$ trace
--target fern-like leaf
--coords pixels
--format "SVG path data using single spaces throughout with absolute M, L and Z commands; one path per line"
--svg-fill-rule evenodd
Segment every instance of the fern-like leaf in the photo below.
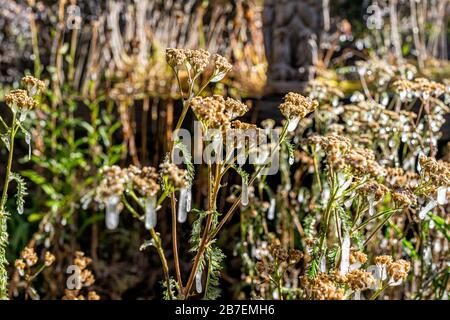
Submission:
M 8 276 L 6 268 L 8 262 L 5 257 L 6 257 L 6 249 L 8 245 L 7 221 L 9 214 L 5 211 L 0 211 L 0 300 L 7 299 L 7 292 L 6 290 L 8 282 Z
M 171 277 L 169 280 L 169 284 L 168 286 L 167 281 L 161 281 L 161 285 L 163 289 L 163 299 L 166 300 L 170 300 L 172 296 L 173 300 L 176 296 L 177 298 L 177 293 L 175 292 L 179 291 L 179 287 L 177 281 Z
M 241 176 L 242 180 L 247 184 L 250 176 L 250 174 L 240 167 L 234 164 L 231 167 Z
M 195 170 L 194 166 L 192 162 L 192 156 L 191 154 L 184 143 L 180 140 L 175 140 L 174 148 L 178 148 L 181 151 L 183 163 L 185 164 L 187 172 L 187 177 L 190 184 L 191 184 L 194 179 L 195 175 Z
M 215 246 L 213 242 L 211 242 L 208 247 L 206 251 L 207 269 L 207 279 L 205 289 L 204 300 L 214 300 L 220 297 L 219 280 L 220 276 L 220 272 L 223 266 L 222 263 L 225 257 L 225 256 L 220 248 Z
M 288 159 L 294 159 L 294 153 L 296 146 L 289 141 L 288 139 L 284 139 L 283 142 L 283 143 L 286 147 L 286 148 L 288 155 Z
M 218 289 L 220 273 L 222 267 L 222 263 L 225 256 L 222 252 L 221 249 L 215 246 L 215 239 L 214 241 L 209 242 L 207 248 L 206 246 L 205 254 L 200 257 L 197 272 L 204 274 L 206 271 L 206 281 L 205 292 L 203 298 L 208 300 L 217 299 L 220 295 L 220 290 Z M 192 231 L 190 241 L 190 253 L 197 253 L 199 249 L 202 236 L 202 226 L 204 221 L 208 214 L 212 214 L 212 230 L 217 227 L 219 215 L 221 215 L 217 212 L 210 212 L 194 209 L 193 212 L 199 215 L 192 225 Z
M 24 180 L 19 174 L 11 172 L 10 177 L 10 181 L 15 181 L 17 184 L 17 189 L 15 197 L 16 197 L 16 204 L 18 213 L 21 214 L 23 213 L 25 200 L 24 201 L 24 197 L 28 194 L 27 192 L 27 188 L 26 184 Z

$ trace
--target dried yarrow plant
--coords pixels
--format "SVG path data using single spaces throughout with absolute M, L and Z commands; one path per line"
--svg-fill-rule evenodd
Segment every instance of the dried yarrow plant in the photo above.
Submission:
M 192 182 L 196 175 L 189 150 L 182 141 L 175 139 L 171 151 L 159 168 L 145 167 L 140 168 L 133 166 L 124 169 L 117 166 L 105 167 L 101 173 L 103 179 L 97 190 L 97 200 L 106 208 L 106 225 L 110 230 L 118 227 L 120 212 L 124 209 L 137 219 L 143 221 L 144 227 L 149 230 L 152 239 L 142 245 L 142 249 L 150 245 L 156 248 L 162 264 L 164 275 L 163 286 L 165 290 L 164 296 L 169 299 L 187 299 L 194 295 L 213 300 L 219 296 L 218 283 L 224 255 L 216 243 L 218 234 L 239 206 L 245 207 L 248 203 L 250 193 L 254 182 L 260 180 L 280 146 L 286 143 L 285 139 L 288 133 L 294 131 L 300 121 L 317 107 L 317 102 L 296 93 L 288 93 L 280 106 L 280 110 L 287 120 L 279 133 L 279 139 L 270 146 L 268 144 L 260 146 L 250 142 L 237 143 L 237 147 L 242 150 L 244 158 L 253 153 L 260 153 L 254 172 L 250 174 L 243 169 L 243 163 L 236 164 L 237 156 L 227 148 L 235 142 L 226 138 L 235 135 L 242 131 L 249 130 L 258 134 L 263 132 L 262 128 L 236 120 L 248 111 L 249 107 L 239 101 L 218 95 L 207 97 L 200 96 L 208 84 L 220 81 L 232 69 L 232 65 L 220 55 L 211 56 L 209 52 L 201 50 L 167 49 L 166 58 L 178 82 L 183 105 L 181 115 L 176 124 L 175 131 L 181 128 L 188 110 L 192 110 L 201 127 L 202 136 L 211 138 L 202 142 L 206 146 L 209 140 L 217 153 L 227 150 L 223 161 L 206 160 L 207 190 L 206 208 L 192 208 Z M 195 257 L 186 281 L 180 269 L 180 258 L 178 254 L 177 225 L 186 221 L 188 211 L 195 217 L 191 230 L 190 251 Z M 175 267 L 175 278 L 169 274 L 169 268 L 165 252 L 166 248 L 157 230 L 157 213 L 166 198 L 170 203 L 172 218 L 172 251 Z M 220 190 L 224 186 L 223 177 L 229 170 L 234 170 L 242 177 L 242 184 L 228 211 L 224 213 L 218 212 L 217 200 Z M 205 83 L 198 83 L 201 75 L 212 61 L 213 71 Z M 181 168 L 174 163 L 175 157 L 180 154 L 185 168 Z
M 24 136 L 25 141 L 30 149 L 31 136 L 26 127 L 24 127 L 24 123 L 30 111 L 38 106 L 38 96 L 45 88 L 45 83 L 28 75 L 22 79 L 22 84 L 27 89 L 14 89 L 5 96 L 5 102 L 10 111 L 10 120 L 4 120 L 0 115 L 0 137 L 4 147 L 7 149 L 7 157 L 5 171 L 5 175 L 0 202 L 0 299 L 8 299 L 8 294 L 7 289 L 8 277 L 6 269 L 7 262 L 5 250 L 8 243 L 7 220 L 10 214 L 6 209 L 8 198 L 8 189 L 10 182 L 15 181 L 17 186 L 16 199 L 16 210 L 18 214 L 22 214 L 24 210 L 24 198 L 28 192 L 24 181 L 19 174 L 12 171 L 14 155 L 14 144 L 16 136 L 20 131 Z
M 340 86 L 319 78 L 309 83 L 307 90 L 309 97 L 320 101 L 312 118 L 303 118 L 298 127 L 289 136 L 293 143 L 284 145 L 280 158 L 281 182 L 276 188 L 264 178 L 260 180 L 250 194 L 249 204 L 241 213 L 241 240 L 236 251 L 243 259 L 241 292 L 248 286 L 250 297 L 269 299 L 375 299 L 383 295 L 387 298 L 432 298 L 441 299 L 447 297 L 448 275 L 448 206 L 447 195 L 450 184 L 450 163 L 435 159 L 444 118 L 449 111 L 450 93 L 449 87 L 437 82 L 415 76 L 416 70 L 412 65 L 392 66 L 378 58 L 364 62 L 359 62 L 355 68 L 360 77 L 362 92 L 356 91 L 346 100 Z M 301 250 L 300 260 L 290 258 L 291 250 Z M 269 119 L 262 125 L 271 129 L 275 124 Z M 272 243 L 278 243 L 276 251 Z

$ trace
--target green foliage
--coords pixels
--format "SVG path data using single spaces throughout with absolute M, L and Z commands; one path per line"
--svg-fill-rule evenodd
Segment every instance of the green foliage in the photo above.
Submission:
M 176 294 L 179 290 L 178 284 L 176 280 L 171 277 L 169 280 L 169 284 L 168 286 L 167 281 L 161 281 L 161 286 L 163 290 L 163 299 L 166 300 L 170 300 L 175 297 L 176 297 Z
M 205 293 L 203 299 L 208 300 L 214 300 L 220 297 L 219 280 L 220 276 L 220 272 L 223 267 L 223 261 L 225 257 L 222 251 L 219 247 L 215 245 L 215 241 L 212 241 L 208 246 L 205 253 L 207 262 L 207 280 L 205 289 Z
M 241 167 L 235 164 L 234 163 L 231 167 L 241 176 L 242 180 L 246 183 L 248 183 L 250 175 L 248 172 L 247 172 Z
M 311 238 L 314 236 L 315 232 L 315 226 L 316 220 L 314 216 L 310 214 L 308 215 L 306 215 L 303 220 L 303 226 L 305 233 L 306 238 Z
M 286 148 L 287 153 L 288 157 L 288 159 L 294 159 L 294 152 L 296 148 L 296 146 L 289 141 L 290 140 L 286 138 L 283 140 L 283 144 Z
M 8 245 L 7 221 L 9 214 L 4 211 L 0 211 L 0 300 L 7 299 L 7 292 L 8 276 L 6 268 L 8 264 L 6 257 L 6 249 Z
M 178 148 L 181 152 L 182 153 L 183 163 L 185 164 L 187 173 L 187 178 L 190 184 L 191 184 L 194 179 L 195 175 L 195 170 L 194 166 L 192 162 L 192 156 L 187 147 L 182 141 L 177 139 L 174 144 L 174 148 Z
M 220 297 L 220 291 L 218 287 L 219 285 L 220 272 L 222 268 L 222 263 L 225 256 L 220 248 L 215 245 L 216 240 L 211 240 L 206 248 L 205 253 L 200 259 L 197 271 L 203 274 L 206 270 L 207 279 L 203 299 L 210 300 L 216 299 Z M 193 222 L 190 243 L 190 252 L 194 254 L 199 250 L 202 234 L 202 224 L 206 217 L 210 214 L 212 215 L 212 231 L 217 226 L 219 214 L 218 212 L 210 212 L 194 209 L 193 212 L 198 215 L 197 219 Z
M 11 172 L 10 175 L 10 181 L 15 181 L 17 184 L 17 189 L 15 197 L 16 197 L 16 204 L 18 213 L 21 214 L 23 213 L 24 205 L 25 202 L 24 197 L 28 194 L 27 191 L 27 187 L 25 182 L 21 176 L 19 174 Z

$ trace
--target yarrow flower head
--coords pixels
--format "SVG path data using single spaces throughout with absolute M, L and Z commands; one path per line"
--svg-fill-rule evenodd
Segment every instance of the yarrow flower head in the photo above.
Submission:
M 421 171 L 425 177 L 431 190 L 429 191 L 433 191 L 439 187 L 444 186 L 446 187 L 450 185 L 450 163 L 441 160 L 437 161 L 433 158 L 422 155 L 419 158 L 419 162 L 421 169 Z
M 160 188 L 158 182 L 157 183 L 158 175 L 157 170 L 152 167 L 147 167 L 139 168 L 133 165 L 126 169 L 127 178 L 131 183 L 133 188 L 134 188 L 144 197 L 150 197 L 156 195 Z
M 406 189 L 399 189 L 393 192 L 392 193 L 392 199 L 395 204 L 400 207 L 404 207 L 415 206 L 417 203 L 417 198 L 410 190 Z
M 437 98 L 446 92 L 446 88 L 443 84 L 423 78 L 417 78 L 413 81 L 405 80 L 398 80 L 393 83 L 393 86 L 399 95 L 401 100 L 411 99 L 415 97 L 420 98 L 426 100 L 431 97 Z
M 349 261 L 351 265 L 356 264 L 360 265 L 364 264 L 367 260 L 367 255 L 360 251 L 356 251 L 353 247 L 349 256 Z
M 193 49 L 189 49 L 184 51 L 187 58 L 187 61 L 194 71 L 194 73 L 201 73 L 205 70 L 209 63 L 210 56 L 209 52 L 203 49 L 199 49 L 191 50 Z
M 211 82 L 217 82 L 221 80 L 232 68 L 232 64 L 230 64 L 226 58 L 218 54 L 214 54 L 213 57 L 214 72 L 213 75 Z
M 37 104 L 37 103 L 33 98 L 29 97 L 27 91 L 25 90 L 20 89 L 16 89 L 5 95 L 5 100 L 6 104 L 10 107 L 13 113 L 22 112 L 26 112 L 29 110 L 33 109 Z
M 186 170 L 180 168 L 176 165 L 166 160 L 160 166 L 160 174 L 164 182 L 163 186 L 167 188 L 167 187 L 171 187 L 177 189 L 181 189 L 187 187 L 189 183 L 187 179 L 187 174 Z
M 255 130 L 255 131 L 259 128 L 254 124 L 249 123 L 245 122 L 242 122 L 238 120 L 236 120 L 231 122 L 231 127 L 232 129 L 247 130 Z
M 72 290 L 66 289 L 65 294 L 62 299 L 65 300 L 85 300 L 86 298 L 84 295 L 80 294 L 80 290 L 84 287 L 92 286 L 95 282 L 95 278 L 92 272 L 87 268 L 90 263 L 91 265 L 92 259 L 86 257 L 84 253 L 80 251 L 75 252 L 74 265 L 79 268 L 79 276 L 80 286 L 77 288 Z M 98 300 L 101 298 L 93 291 L 89 291 L 87 298 L 89 300 Z
M 121 169 L 119 166 L 114 165 L 112 166 L 106 166 L 102 168 L 101 173 L 103 177 L 97 189 L 97 194 L 99 198 L 103 199 L 107 199 L 112 196 L 119 196 L 119 197 L 123 194 L 127 180 L 127 176 L 126 171 Z
M 361 290 L 359 291 L 365 290 L 369 288 L 375 283 L 375 279 L 372 274 L 364 270 L 360 269 L 355 269 L 346 274 L 347 281 L 348 285 L 353 289 L 351 290 Z
M 213 95 L 215 96 L 203 98 L 201 97 L 196 97 L 191 101 L 191 105 L 192 109 L 198 118 L 203 124 L 206 128 L 213 128 L 217 129 L 223 127 L 228 127 L 232 118 L 232 114 L 226 110 L 227 103 L 223 97 L 219 95 Z M 238 105 L 234 102 L 228 101 L 228 107 L 230 105 L 235 112 L 242 112 L 243 107 Z
M 362 195 L 369 196 L 373 196 L 375 201 L 379 201 L 380 200 L 385 196 L 388 191 L 388 188 L 382 184 L 379 183 L 375 181 L 369 181 L 362 186 L 358 189 L 358 193 L 361 193 Z
M 281 112 L 287 119 L 298 118 L 303 118 L 309 113 L 315 110 L 318 105 L 318 101 L 312 100 L 297 93 L 290 92 L 284 96 L 284 102 L 279 107 Z
M 26 263 L 26 265 L 30 267 L 34 265 L 38 262 L 38 258 L 36 252 L 35 254 L 34 248 L 30 247 L 25 247 L 21 253 L 21 257 Z
M 168 48 L 166 50 L 166 60 L 169 65 L 173 68 L 181 66 L 185 63 L 187 58 L 184 49 Z
M 386 255 L 383 255 L 375 257 L 374 262 L 375 260 L 375 264 L 380 266 L 389 265 L 393 260 L 392 256 Z
M 33 96 L 37 95 L 45 90 L 46 86 L 44 82 L 31 76 L 26 76 L 22 78 L 22 83 L 26 86 L 29 93 Z
M 208 66 L 210 62 L 211 54 L 207 51 L 203 49 L 189 49 L 167 48 L 165 53 L 166 61 L 172 68 L 177 68 L 185 65 L 188 70 L 193 70 L 195 76 L 203 72 Z M 218 54 L 214 54 L 212 60 L 214 70 L 210 80 L 212 82 L 219 82 L 232 68 L 232 64 L 224 57 Z
M 303 276 L 300 278 L 302 285 L 306 290 L 309 296 L 317 300 L 343 300 L 345 296 L 344 289 L 337 287 L 326 273 L 320 273 L 314 279 L 309 279 L 308 276 Z
M 249 108 L 250 107 L 240 101 L 228 97 L 225 101 L 225 112 L 228 113 L 231 119 L 235 119 L 235 118 L 243 116 L 244 114 L 248 112 Z
M 318 102 L 305 97 L 300 94 L 291 92 L 286 94 L 284 98 L 284 102 L 279 106 L 279 108 L 284 117 L 289 121 L 288 126 L 288 131 L 290 132 L 294 131 L 298 124 L 300 120 L 306 116 L 309 113 L 315 110 L 318 106 Z
M 410 269 L 410 263 L 402 259 L 401 259 L 394 262 L 389 263 L 387 267 L 387 271 L 393 281 L 398 282 L 406 280 L 408 273 Z

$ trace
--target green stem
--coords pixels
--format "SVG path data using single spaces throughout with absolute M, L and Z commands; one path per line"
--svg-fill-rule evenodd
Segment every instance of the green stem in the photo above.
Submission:
M 9 179 L 11 171 L 13 155 L 14 141 L 15 134 L 16 130 L 15 131 L 16 114 L 14 114 L 13 117 L 10 136 L 9 147 L 9 152 L 6 171 L 4 185 L 2 196 L 0 203 L 0 211 L 4 211 L 6 203 L 7 197 L 7 192 L 9 183 Z
M 392 212 L 387 215 L 387 216 L 375 229 L 368 237 L 365 242 L 364 241 L 363 247 L 365 247 L 371 239 L 381 228 L 393 215 L 396 211 L 392 211 Z
M 163 268 L 163 272 L 166 283 L 168 289 L 169 297 L 171 300 L 173 299 L 170 288 L 170 277 L 168 265 L 160 239 L 154 229 L 150 229 L 150 233 L 154 241 L 154 245 L 158 253 Z M 123 202 L 127 209 L 131 212 L 133 216 L 139 220 L 141 217 L 131 205 L 123 194 L 122 196 Z M 141 207 L 143 205 L 141 203 L 134 193 L 134 192 L 129 194 L 131 194 L 133 199 L 138 202 Z
M 388 283 L 386 283 L 386 284 L 376 291 L 370 298 L 370 300 L 374 300 L 388 287 Z
M 314 151 L 312 150 L 313 159 L 315 175 L 317 183 L 318 183 L 320 192 L 322 193 L 323 190 L 321 181 L 318 168 L 318 164 L 316 155 Z
M 384 211 L 368 219 L 360 224 L 355 230 L 355 231 L 359 230 L 365 226 L 370 222 L 386 214 L 388 214 L 400 210 L 398 209 L 390 209 L 385 211 Z
M 7 291 L 8 276 L 6 266 L 9 263 L 6 259 L 6 253 L 5 251 L 8 244 L 7 240 L 8 236 L 7 231 L 7 218 L 6 214 L 5 209 L 7 198 L 7 192 L 8 188 L 12 164 L 14 144 L 16 118 L 16 114 L 14 112 L 13 116 L 10 134 L 9 149 L 9 153 L 7 163 L 4 185 L 3 190 L 2 197 L 0 201 L 0 232 L 2 233 L 0 236 L 0 300 L 4 300 L 8 299 L 8 289 Z
M 2 117 L 0 115 L 0 122 L 4 127 L 7 131 L 9 128 L 6 124 Z

